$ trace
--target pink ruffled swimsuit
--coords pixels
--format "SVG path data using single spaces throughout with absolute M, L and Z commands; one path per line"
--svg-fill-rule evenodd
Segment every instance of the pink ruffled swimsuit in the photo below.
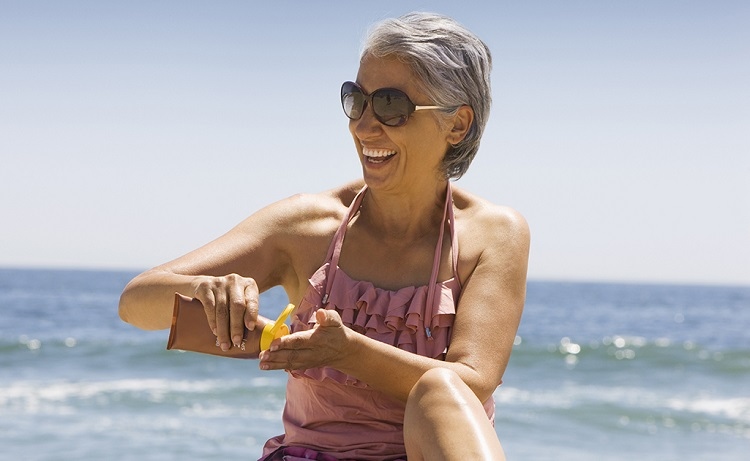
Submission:
M 370 282 L 353 280 L 337 266 L 348 223 L 358 212 L 366 190 L 366 186 L 357 194 L 333 239 L 325 263 L 309 278 L 310 285 L 292 320 L 292 332 L 308 330 L 315 325 L 315 311 L 321 307 L 338 311 L 345 325 L 366 336 L 422 356 L 443 360 L 450 342 L 451 332 L 461 288 L 456 269 L 458 250 L 454 222 L 451 188 L 448 184 L 443 223 L 448 220 L 451 234 L 453 277 L 444 282 L 437 282 L 445 224 L 441 226 L 429 285 L 388 290 L 376 287 Z M 308 452 L 331 455 L 340 460 L 380 461 L 406 459 L 403 436 L 404 404 L 375 390 L 353 377 L 331 368 L 324 367 L 292 372 L 288 380 L 283 421 L 286 434 L 269 439 L 262 452 L 266 457 L 280 447 L 306 447 Z M 484 405 L 489 419 L 494 421 L 494 402 L 491 397 Z M 286 459 L 306 459 L 290 457 Z

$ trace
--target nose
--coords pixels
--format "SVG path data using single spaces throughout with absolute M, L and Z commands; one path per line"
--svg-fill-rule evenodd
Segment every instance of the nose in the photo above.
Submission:
M 356 120 L 350 120 L 350 129 L 354 135 L 355 135 L 360 139 L 366 139 L 382 132 L 382 125 L 375 117 L 370 104 L 366 104 L 363 110 L 363 112 L 360 118 Z

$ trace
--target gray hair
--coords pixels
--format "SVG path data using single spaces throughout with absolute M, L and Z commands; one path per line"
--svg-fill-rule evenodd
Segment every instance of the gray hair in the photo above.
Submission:
M 395 57 L 408 65 L 417 79 L 423 84 L 425 94 L 432 99 L 432 104 L 452 108 L 452 115 L 462 105 L 469 105 L 474 110 L 474 119 L 466 136 L 462 141 L 448 149 L 442 163 L 442 174 L 449 179 L 458 179 L 465 173 L 478 150 L 482 134 L 489 116 L 491 101 L 490 73 L 491 69 L 491 54 L 485 43 L 453 19 L 438 14 L 414 12 L 395 19 L 387 19 L 375 25 L 369 32 L 362 49 L 361 60 L 370 55 L 380 58 Z

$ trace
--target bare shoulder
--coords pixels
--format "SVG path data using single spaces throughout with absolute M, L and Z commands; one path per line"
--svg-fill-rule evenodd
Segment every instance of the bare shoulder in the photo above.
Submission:
M 331 240 L 357 191 L 357 183 L 352 183 L 318 193 L 299 193 L 270 204 L 254 213 L 209 247 L 205 252 L 214 262 L 220 254 L 229 262 L 220 269 L 254 277 L 265 288 L 282 283 L 292 296 L 301 296 L 300 287 L 306 286 L 306 281 L 323 262 Z
M 245 231 L 258 232 L 257 224 L 263 224 L 267 232 L 278 236 L 291 234 L 297 236 L 311 232 L 317 229 L 327 232 L 331 223 L 339 223 L 362 184 L 353 182 L 335 188 L 315 193 L 298 193 L 269 205 L 255 213 L 244 221 L 240 226 Z
M 338 187 L 317 193 L 300 193 L 292 196 L 285 200 L 286 205 L 293 211 L 302 215 L 314 217 L 320 214 L 325 215 L 331 214 L 340 215 L 343 210 L 347 210 L 357 193 L 362 187 L 362 182 L 351 182 Z
M 520 240 L 519 243 L 528 242 L 530 233 L 527 221 L 518 211 L 508 206 L 498 205 L 478 196 L 461 189 L 454 188 L 454 204 L 456 211 L 456 222 L 463 234 L 470 239 L 480 239 L 486 242 L 500 243 L 505 240 Z
M 459 242 L 459 274 L 465 281 L 481 266 L 485 272 L 518 276 L 525 275 L 528 259 L 530 243 L 530 233 L 527 221 L 518 211 L 508 206 L 498 205 L 463 190 L 454 188 L 454 202 L 456 217 L 456 230 Z

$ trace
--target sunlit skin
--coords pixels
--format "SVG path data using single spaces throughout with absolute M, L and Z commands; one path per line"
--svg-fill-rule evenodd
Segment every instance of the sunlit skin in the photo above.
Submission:
M 428 402 L 430 396 L 454 393 L 472 405 L 472 411 L 455 413 L 472 420 L 494 435 L 480 403 L 487 401 L 500 383 L 509 358 L 524 303 L 529 237 L 525 219 L 512 209 L 494 205 L 457 187 L 452 189 L 456 234 L 458 239 L 457 274 L 453 273 L 450 238 L 444 236 L 438 278 L 442 281 L 458 275 L 463 285 L 452 329 L 450 346 L 443 360 L 417 355 L 381 342 L 344 326 L 337 310 L 316 310 L 317 327 L 273 340 L 270 349 L 260 354 L 261 370 L 296 370 L 328 366 L 358 379 L 392 399 L 407 402 L 413 389 L 419 390 L 409 408 L 415 411 L 421 429 L 408 435 L 418 446 L 430 439 L 428 427 L 443 428 L 460 441 L 479 440 L 469 424 L 456 425 L 449 413 L 430 414 L 418 401 Z M 254 328 L 259 311 L 259 293 L 282 285 L 292 303 L 298 304 L 310 287 L 309 278 L 322 266 L 333 236 L 363 182 L 359 180 L 318 194 L 301 194 L 265 207 L 219 238 L 186 255 L 141 274 L 127 285 L 120 302 L 121 318 L 144 329 L 169 328 L 173 296 L 176 291 L 201 300 L 222 350 L 238 343 L 245 327 Z M 387 127 L 376 120 L 369 106 L 360 119 L 348 123 L 362 166 L 364 181 L 369 187 L 361 208 L 349 225 L 338 266 L 353 279 L 367 281 L 380 288 L 393 290 L 428 284 L 442 219 L 448 180 L 440 174 L 440 162 L 450 145 L 462 141 L 471 125 L 474 111 L 463 105 L 453 113 L 430 110 L 416 111 L 402 127 Z M 421 91 L 407 65 L 396 60 L 364 57 L 356 80 L 367 93 L 387 86 L 404 91 L 416 105 L 435 105 Z M 434 376 L 426 373 L 438 367 L 450 372 Z M 421 459 L 414 447 L 408 458 Z M 444 459 L 463 459 L 460 452 Z M 464 442 L 455 446 L 466 449 Z
M 363 177 L 372 192 L 367 196 L 368 207 L 373 209 L 373 213 L 362 213 L 362 227 L 371 233 L 372 237 L 385 238 L 392 236 L 401 241 L 432 235 L 439 226 L 447 181 L 440 171 L 441 161 L 451 144 L 456 144 L 464 138 L 473 120 L 473 111 L 467 106 L 460 107 L 454 116 L 446 116 L 436 110 L 413 111 L 405 125 L 397 127 L 386 126 L 379 122 L 368 105 L 360 119 L 349 121 L 349 128 L 362 165 Z M 407 94 L 415 105 L 435 105 L 422 91 L 408 65 L 395 58 L 379 58 L 367 55 L 361 61 L 356 81 L 367 94 L 381 88 L 396 88 Z M 383 160 L 382 153 L 394 153 Z M 372 153 L 378 155 L 373 158 L 367 155 Z
M 435 177 L 439 175 L 439 165 L 450 144 L 448 138 L 453 136 L 438 123 L 436 110 L 417 111 L 412 113 L 405 125 L 398 127 L 390 127 L 379 123 L 368 105 L 360 119 L 349 121 L 349 128 L 362 163 L 363 176 L 368 186 L 374 190 L 391 193 L 407 192 L 411 188 L 435 184 Z M 416 105 L 430 105 L 434 104 L 421 91 L 407 65 L 395 58 L 385 59 L 366 56 L 361 63 L 356 81 L 367 94 L 381 88 L 395 88 L 405 92 Z M 395 155 L 380 163 L 373 163 L 363 154 L 366 149 L 395 151 Z

